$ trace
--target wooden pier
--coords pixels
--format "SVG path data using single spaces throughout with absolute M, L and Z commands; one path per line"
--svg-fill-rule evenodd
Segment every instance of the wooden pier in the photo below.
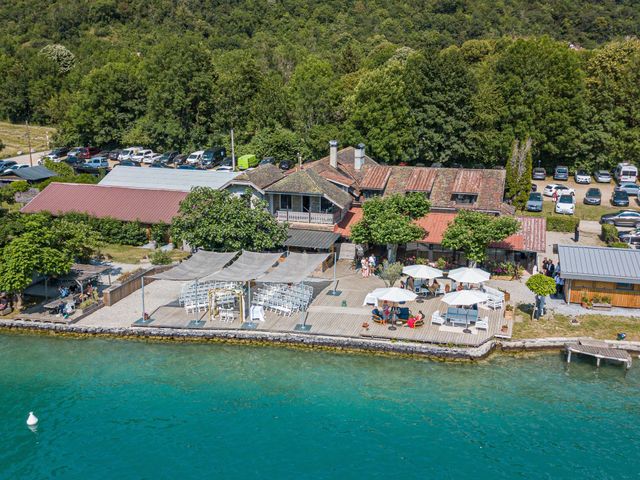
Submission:
M 632 357 L 627 351 L 619 349 L 611 348 L 604 342 L 592 340 L 582 340 L 577 344 L 566 344 L 567 358 L 567 363 L 571 362 L 572 353 L 584 355 L 596 358 L 596 366 L 599 367 L 602 359 L 617 362 L 623 365 L 628 369 L 631 368 L 632 362 Z

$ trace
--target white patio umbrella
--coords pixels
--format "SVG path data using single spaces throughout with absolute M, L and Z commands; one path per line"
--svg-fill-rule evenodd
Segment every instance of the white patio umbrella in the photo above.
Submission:
M 391 287 L 389 288 L 380 288 L 373 291 L 370 295 L 374 296 L 379 300 L 396 303 L 410 301 L 417 299 L 417 295 L 409 290 L 403 289 L 396 287 Z
M 481 283 L 487 281 L 490 277 L 490 273 L 478 268 L 466 267 L 462 267 L 449 271 L 448 277 L 460 283 L 465 283 L 476 284 Z
M 459 290 L 461 291 L 456 291 L 446 294 L 442 297 L 442 301 L 449 305 L 464 306 L 468 306 L 475 305 L 479 303 L 483 303 L 487 301 L 488 297 L 485 293 L 478 290 Z
M 441 270 L 431 267 L 427 265 L 411 265 L 409 266 L 404 266 L 402 272 L 405 274 L 415 278 L 422 279 L 426 279 L 431 280 L 443 276 L 443 272 Z

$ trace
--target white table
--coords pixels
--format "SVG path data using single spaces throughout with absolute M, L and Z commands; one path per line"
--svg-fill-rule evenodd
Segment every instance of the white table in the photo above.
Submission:
M 255 305 L 250 307 L 250 314 L 251 320 L 257 320 L 261 322 L 265 322 L 264 310 L 263 306 L 259 305 Z

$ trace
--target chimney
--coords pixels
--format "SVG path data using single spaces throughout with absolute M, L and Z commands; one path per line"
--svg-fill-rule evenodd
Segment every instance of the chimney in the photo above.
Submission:
M 329 142 L 330 150 L 330 166 L 337 169 L 338 165 L 337 159 L 338 155 L 338 143 L 336 140 L 332 140 Z
M 358 144 L 355 150 L 354 159 L 354 169 L 359 172 L 364 164 L 365 149 L 365 145 L 363 143 L 359 143 L 361 144 Z

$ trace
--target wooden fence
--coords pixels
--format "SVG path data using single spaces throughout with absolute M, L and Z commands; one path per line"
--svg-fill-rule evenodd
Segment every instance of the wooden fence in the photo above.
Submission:
M 113 284 L 108 288 L 103 291 L 103 302 L 105 306 L 111 306 L 141 288 L 142 284 L 142 277 L 145 276 L 145 285 L 152 283 L 155 279 L 149 277 L 151 276 L 166 271 L 173 267 L 175 265 L 164 265 L 148 268 L 137 272 L 122 282 L 118 282 Z

